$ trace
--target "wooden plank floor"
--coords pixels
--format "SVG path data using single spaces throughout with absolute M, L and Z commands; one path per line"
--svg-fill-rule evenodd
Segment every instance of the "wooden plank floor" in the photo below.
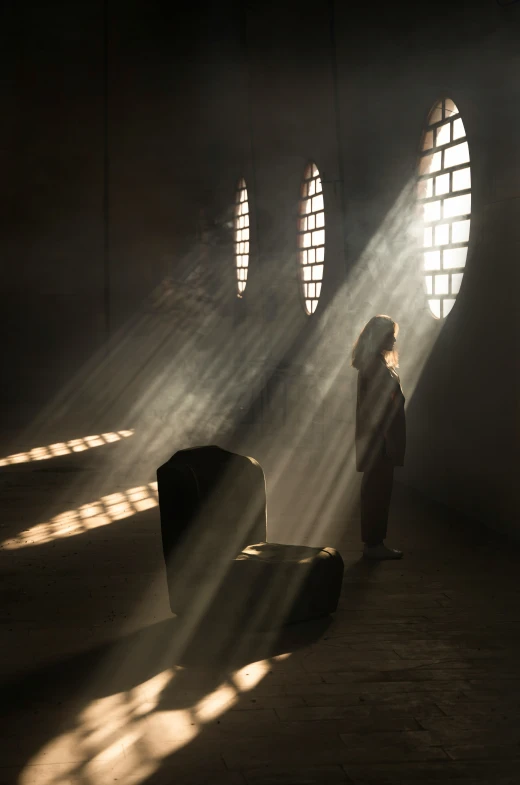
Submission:
M 429 785 L 452 779 L 460 785 L 517 785 L 520 780 L 520 547 L 396 485 L 388 542 L 406 551 L 402 562 L 373 564 L 362 562 L 358 520 L 349 520 L 338 546 L 346 565 L 340 608 L 331 619 L 294 627 L 274 638 L 257 632 L 220 641 L 206 631 L 191 634 L 190 641 L 168 611 L 156 507 L 73 534 L 55 524 L 51 531 L 33 530 L 33 544 L 1 550 L 3 712 L 0 781 L 1 785 L 106 785 L 110 783 L 160 785 L 320 785 L 338 783 L 361 785 Z M 97 497 L 100 479 L 94 473 L 25 472 L 2 473 L 3 520 L 0 532 L 3 545 L 23 531 Z

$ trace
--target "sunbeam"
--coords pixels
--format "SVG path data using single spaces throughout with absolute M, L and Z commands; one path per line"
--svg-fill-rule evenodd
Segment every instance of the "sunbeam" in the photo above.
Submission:
M 183 313 L 180 293 L 166 319 L 156 313 L 140 314 L 112 340 L 110 364 L 112 383 L 103 416 L 117 415 L 134 424 L 136 434 L 123 455 L 105 467 L 103 482 L 110 485 L 122 471 L 148 472 L 181 447 L 249 438 L 248 451 L 266 467 L 268 498 L 277 500 L 268 523 L 268 540 L 277 542 L 277 520 L 283 517 L 283 542 L 305 545 L 334 545 L 354 518 L 358 479 L 354 459 L 354 372 L 350 367 L 351 344 L 364 323 L 377 312 L 389 313 L 400 325 L 403 388 L 408 402 L 443 324 L 430 315 L 417 241 L 423 228 L 417 215 L 417 175 L 406 184 L 332 300 L 324 307 L 282 311 L 275 329 L 278 337 L 269 357 L 269 367 L 276 370 L 288 355 L 296 366 L 310 368 L 317 385 L 312 398 L 296 394 L 293 407 L 285 406 L 285 391 L 262 363 L 248 365 L 238 360 L 264 345 L 265 325 L 253 309 L 247 330 L 242 331 L 239 356 L 229 348 L 235 327 L 222 315 L 229 295 L 225 286 L 217 287 L 207 308 L 199 311 L 197 329 L 188 329 L 193 313 Z M 157 693 L 176 681 L 175 668 L 164 669 L 148 691 L 146 708 L 136 708 L 136 696 L 118 692 L 93 709 L 94 714 L 104 707 L 103 718 L 85 731 L 84 718 L 78 717 L 76 727 L 42 749 L 23 773 L 21 784 L 29 784 L 31 767 L 59 759 L 64 768 L 41 781 L 46 785 L 70 783 L 101 785 L 110 773 L 128 783 L 141 783 L 156 770 L 164 758 L 189 744 L 205 725 L 235 706 L 243 692 L 253 689 L 269 671 L 268 659 L 230 672 L 191 707 L 162 711 L 156 703 Z M 251 497 L 227 542 L 199 514 L 167 567 L 180 608 L 178 627 L 160 652 L 163 662 L 180 663 L 205 629 L 207 638 L 200 646 L 218 662 L 230 655 L 246 663 L 251 637 L 260 634 L 272 638 L 280 630 L 311 566 L 303 562 L 291 571 L 273 571 L 258 603 L 256 585 L 228 588 L 221 602 L 243 536 L 258 511 L 259 498 Z M 104 497 L 61 514 L 3 543 L 3 549 L 17 549 L 71 536 L 121 520 L 158 504 L 157 485 L 149 482 Z M 74 408 L 75 389 L 88 385 L 94 402 L 104 388 L 105 360 L 98 358 L 71 384 L 65 406 Z M 285 419 L 278 428 L 261 427 L 251 438 L 247 419 L 257 400 L 262 402 L 263 416 L 284 406 Z M 113 669 L 130 674 L 151 652 L 138 646 L 123 663 L 105 662 L 93 679 L 110 679 Z M 159 581 L 164 592 L 164 575 L 155 575 L 139 603 L 141 617 L 157 618 Z M 325 435 L 318 450 L 308 448 L 316 422 L 323 422 Z M 222 487 L 233 489 L 233 477 L 222 477 Z M 304 330 L 305 320 L 313 319 L 313 330 Z M 225 605 L 225 617 L 220 618 L 218 604 Z M 180 330 L 171 330 L 172 313 Z M 212 626 L 208 638 L 208 615 Z

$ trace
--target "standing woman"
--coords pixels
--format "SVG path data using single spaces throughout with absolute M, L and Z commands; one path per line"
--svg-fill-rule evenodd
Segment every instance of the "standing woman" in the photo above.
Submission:
M 406 436 L 404 404 L 405 400 L 397 371 L 398 365 L 398 355 L 394 348 L 399 326 L 387 315 L 379 315 L 371 318 L 363 329 L 353 347 L 352 356 L 352 365 L 358 372 L 355 443 L 356 442 L 356 470 L 363 473 L 361 488 L 361 532 L 364 545 L 363 557 L 371 559 L 399 559 L 404 555 L 401 551 L 386 547 L 384 542 L 387 532 L 388 515 L 393 482 L 394 466 L 402 466 L 404 462 Z

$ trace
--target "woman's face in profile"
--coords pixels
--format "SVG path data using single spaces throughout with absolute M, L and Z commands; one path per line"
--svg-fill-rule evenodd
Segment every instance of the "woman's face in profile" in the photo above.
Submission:
M 396 339 L 394 332 L 393 332 L 388 333 L 383 340 L 381 347 L 383 351 L 393 351 Z

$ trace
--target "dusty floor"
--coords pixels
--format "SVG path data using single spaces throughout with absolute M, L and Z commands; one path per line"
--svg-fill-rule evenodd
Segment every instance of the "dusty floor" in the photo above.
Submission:
M 293 627 L 275 637 L 252 632 L 223 649 L 204 630 L 188 637 L 168 608 L 153 477 L 116 476 L 90 456 L 87 462 L 75 464 L 67 458 L 3 468 L 0 477 L 3 509 L 1 534 L 3 715 L 0 732 L 3 747 L 0 771 L 1 785 L 94 785 L 142 783 L 149 785 L 303 785 L 347 782 L 366 785 L 441 783 L 453 777 L 459 785 L 517 785 L 520 780 L 520 548 L 397 485 L 395 489 L 388 542 L 404 549 L 404 561 L 371 565 L 361 560 L 358 520 L 346 521 L 342 541 L 323 543 L 338 546 L 346 565 L 340 609 L 329 619 Z

